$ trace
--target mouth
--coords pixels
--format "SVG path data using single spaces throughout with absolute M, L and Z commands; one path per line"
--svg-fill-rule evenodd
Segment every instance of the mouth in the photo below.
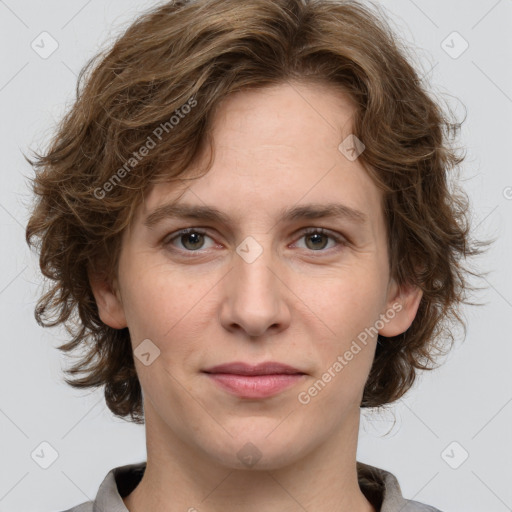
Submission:
M 298 369 L 291 366 L 275 362 L 270 362 L 253 365 L 241 362 L 235 362 L 215 366 L 202 371 L 223 390 L 242 398 L 266 398 L 275 395 L 304 380 L 306 374 Z

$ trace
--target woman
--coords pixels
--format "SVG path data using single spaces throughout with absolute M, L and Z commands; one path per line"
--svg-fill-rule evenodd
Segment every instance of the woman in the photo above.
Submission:
M 454 318 L 468 286 L 460 258 L 480 252 L 470 245 L 463 192 L 448 189 L 448 171 L 462 160 L 447 143 L 451 125 L 441 109 L 429 96 L 391 30 L 370 9 L 355 1 L 257 0 L 198 0 L 168 2 L 138 18 L 93 68 L 48 151 L 31 164 L 40 169 L 33 186 L 39 200 L 27 227 L 27 241 L 41 240 L 41 268 L 55 283 L 37 306 L 39 320 L 57 311 L 57 323 L 72 323 L 71 312 L 78 311 L 79 327 L 61 350 L 70 351 L 89 342 L 88 351 L 69 373 L 85 375 L 67 383 L 77 387 L 105 386 L 106 404 L 115 415 L 146 425 L 147 461 L 111 469 L 100 487 L 96 498 L 69 511 L 143 511 L 375 511 L 438 510 L 403 497 L 397 480 L 390 472 L 356 461 L 360 407 L 380 407 L 399 399 L 413 384 L 417 370 L 431 368 L 443 328 Z

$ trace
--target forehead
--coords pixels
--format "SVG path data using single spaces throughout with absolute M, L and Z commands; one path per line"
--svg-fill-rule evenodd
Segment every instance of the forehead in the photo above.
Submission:
M 212 125 L 212 130 L 217 148 L 228 148 L 232 151 L 241 151 L 245 154 L 255 154 L 263 158 L 268 151 L 293 151 L 297 156 L 297 161 L 302 156 L 312 157 L 312 151 L 329 155 L 350 132 L 355 107 L 350 97 L 340 90 L 331 85 L 291 82 L 274 86 L 240 91 L 228 96 L 217 106 Z
M 277 86 L 239 91 L 225 98 L 216 110 L 211 127 L 215 158 L 209 171 L 201 178 L 154 185 L 146 192 L 140 215 L 145 217 L 162 203 L 175 200 L 189 204 L 211 204 L 242 222 L 243 216 L 272 215 L 283 211 L 288 207 L 305 203 L 341 203 L 365 213 L 371 222 L 378 222 L 381 208 L 381 195 L 359 160 L 351 161 L 340 151 L 339 146 L 351 133 L 354 106 L 348 95 L 334 87 L 320 84 L 287 83 Z M 199 155 L 199 159 L 183 177 L 191 176 L 208 161 L 209 154 Z

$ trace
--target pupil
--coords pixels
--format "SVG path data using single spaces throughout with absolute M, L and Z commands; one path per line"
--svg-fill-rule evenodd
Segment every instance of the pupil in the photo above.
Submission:
M 308 237 L 311 241 L 311 239 L 316 239 L 316 242 L 319 242 L 319 238 L 321 238 L 325 235 L 321 234 L 313 234 Z M 319 246 L 318 243 L 315 243 L 314 246 L 317 247 Z M 321 244 L 319 245 L 323 247 L 323 245 Z
M 188 240 L 191 238 L 196 238 L 195 243 L 193 240 L 192 245 L 193 245 L 198 243 L 197 238 L 197 237 L 201 237 L 202 235 L 198 233 L 189 233 L 184 235 L 187 240 Z M 197 247 L 192 247 L 195 248 Z M 186 247 L 186 244 L 185 245 Z

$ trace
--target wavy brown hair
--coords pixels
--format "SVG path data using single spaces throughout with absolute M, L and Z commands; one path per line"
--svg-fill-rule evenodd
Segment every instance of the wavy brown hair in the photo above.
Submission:
M 46 152 L 26 160 L 36 169 L 31 184 L 36 199 L 26 230 L 26 243 L 39 249 L 41 270 L 52 286 L 39 298 L 34 314 L 40 326 L 64 325 L 73 340 L 58 347 L 62 351 L 85 349 L 77 363 L 65 372 L 78 378 L 64 380 L 76 388 L 103 387 L 108 408 L 117 416 L 144 424 L 142 392 L 135 368 L 128 328 L 116 330 L 101 322 L 88 277 L 88 269 L 116 277 L 121 235 L 151 184 L 183 178 L 207 142 L 214 153 L 209 128 L 221 101 L 235 91 L 296 82 L 331 85 L 348 94 L 356 105 L 351 132 L 366 145 L 358 159 L 383 193 L 388 236 L 390 274 L 399 285 L 414 284 L 424 291 L 417 315 L 409 329 L 398 337 L 378 339 L 375 358 L 365 387 L 361 407 L 379 407 L 397 400 L 413 385 L 418 369 L 433 369 L 448 340 L 451 349 L 454 340 L 452 320 L 465 327 L 459 306 L 468 302 L 468 274 L 477 275 L 464 265 L 466 258 L 483 252 L 484 243 L 469 238 L 469 200 L 449 175 L 466 158 L 451 144 L 462 124 L 453 122 L 412 66 L 408 49 L 386 21 L 386 13 L 370 2 L 317 0 L 178 0 L 158 6 L 138 17 L 109 47 L 88 61 L 79 74 L 75 101 L 61 121 Z

